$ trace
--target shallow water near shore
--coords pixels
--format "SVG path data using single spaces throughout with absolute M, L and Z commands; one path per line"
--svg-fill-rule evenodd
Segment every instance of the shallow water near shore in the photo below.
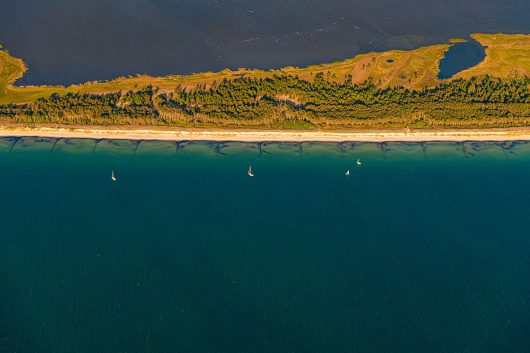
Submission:
M 530 343 L 530 187 L 530 144 L 522 142 L 498 143 L 277 143 L 243 143 L 127 141 L 21 138 L 4 138 L 0 140 L 0 215 L 0 352 L 35 353 L 60 352 L 525 352 Z M 250 179 L 246 173 L 251 164 L 256 176 Z M 118 182 L 111 182 L 111 169 L 116 172 Z M 364 163 L 359 167 L 354 164 L 358 157 Z

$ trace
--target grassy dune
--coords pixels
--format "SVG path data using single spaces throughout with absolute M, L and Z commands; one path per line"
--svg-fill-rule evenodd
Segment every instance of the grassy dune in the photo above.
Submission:
M 310 66 L 306 68 L 285 68 L 280 71 L 290 74 L 296 75 L 303 79 L 309 79 L 317 73 L 324 73 L 329 80 L 343 82 L 350 74 L 354 83 L 361 83 L 371 78 L 376 85 L 382 87 L 395 86 L 399 85 L 410 88 L 422 88 L 437 84 L 438 62 L 443 58 L 445 51 L 449 49 L 450 44 L 424 47 L 409 51 L 393 50 L 387 52 L 362 54 L 350 59 L 340 62 Z
M 191 88 L 201 85 L 210 85 L 215 81 L 219 82 L 225 79 L 233 79 L 243 76 L 257 78 L 265 78 L 277 74 L 291 74 L 310 81 L 317 73 L 323 73 L 328 80 L 342 82 L 350 76 L 355 84 L 371 79 L 379 87 L 390 87 L 398 85 L 410 88 L 432 87 L 442 82 L 438 78 L 439 64 L 445 53 L 456 40 L 452 40 L 450 44 L 444 44 L 418 48 L 410 51 L 394 50 L 384 52 L 362 54 L 350 59 L 338 62 L 310 66 L 305 68 L 287 67 L 280 70 L 272 70 L 268 71 L 240 69 L 236 71 L 226 70 L 217 73 L 207 72 L 183 76 L 175 75 L 164 77 L 154 77 L 147 75 L 140 75 L 132 77 L 123 77 L 108 81 L 89 82 L 82 84 L 65 87 L 61 86 L 33 86 L 17 87 L 12 85 L 28 70 L 23 61 L 10 55 L 7 51 L 0 48 L 0 104 L 32 102 L 41 97 L 46 97 L 54 93 L 92 93 L 96 94 L 120 91 L 134 90 L 150 85 L 159 88 L 161 92 L 173 91 L 178 85 Z M 530 35 L 482 34 L 473 34 L 474 38 L 487 47 L 485 62 L 460 73 L 456 77 L 468 77 L 487 74 L 504 78 L 518 74 L 523 75 L 530 75 Z

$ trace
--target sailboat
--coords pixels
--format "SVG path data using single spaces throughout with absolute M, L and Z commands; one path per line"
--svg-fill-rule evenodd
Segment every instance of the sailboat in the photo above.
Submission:
M 117 181 L 117 179 L 114 173 L 114 171 L 112 171 L 111 176 L 112 181 L 115 181 L 113 182 Z
M 361 160 L 358 158 L 356 162 L 357 166 L 361 166 L 362 164 Z
M 350 176 L 350 170 L 347 170 L 345 174 L 346 176 Z
M 253 177 L 255 176 L 252 171 L 252 167 L 250 166 L 247 173 L 249 177 Z

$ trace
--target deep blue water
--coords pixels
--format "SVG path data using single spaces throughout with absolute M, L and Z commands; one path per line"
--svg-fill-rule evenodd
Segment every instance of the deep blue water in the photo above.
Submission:
M 260 152 L 256 144 L 181 143 L 178 150 L 174 143 L 156 142 L 104 141 L 76 140 L 43 140 L 24 138 L 13 145 L 13 139 L 0 139 L 0 215 L 0 353 L 89 352 L 395 352 L 529 352 L 530 330 L 530 143 L 342 144 L 264 144 Z M 245 173 L 251 163 L 257 176 L 251 180 Z M 110 182 L 110 170 L 115 169 L 118 182 Z M 353 165 L 358 157 L 364 162 L 360 168 Z M 343 174 L 349 168 L 352 172 L 349 178 Z
M 495 0 L 286 0 L 120 0 L 113 1 L 97 0 L 0 0 L 0 43 L 27 62 L 29 70 L 19 84 L 63 84 L 113 78 L 117 76 L 144 73 L 159 75 L 185 73 L 243 67 L 276 68 L 291 65 L 301 66 L 345 59 L 360 53 L 392 49 L 410 49 L 425 45 L 444 43 L 450 38 L 467 36 L 475 32 L 530 33 L 530 0 L 499 1 Z
M 485 59 L 485 48 L 477 42 L 473 40 L 468 41 L 455 44 L 449 48 L 444 57 L 440 62 L 440 71 L 438 77 L 441 79 L 447 79 L 462 71 L 478 64 Z

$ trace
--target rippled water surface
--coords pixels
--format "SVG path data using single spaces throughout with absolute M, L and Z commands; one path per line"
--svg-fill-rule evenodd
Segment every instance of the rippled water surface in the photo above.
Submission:
M 344 59 L 358 53 L 378 50 L 415 48 L 422 45 L 444 43 L 448 38 L 465 36 L 475 32 L 530 32 L 530 0 L 497 1 L 493 0 L 399 0 L 246 0 L 120 0 L 114 1 L 92 0 L 22 0 L 12 1 L 2 0 L 0 4 L 0 42 L 16 55 L 25 59 L 31 69 L 19 84 L 61 84 L 99 79 L 109 79 L 121 75 L 148 73 L 159 75 L 243 67 L 274 68 L 289 65 L 304 65 Z
M 530 344 L 530 187 L 530 145 L 526 143 L 324 144 L 267 144 L 61 140 L 26 138 L 0 138 L 0 215 L 0 352 L 19 353 L 69 352 L 396 352 L 526 352 Z M 252 164 L 256 177 L 250 179 L 245 173 Z M 119 181 L 113 183 L 109 176 L 113 169 Z M 356 158 L 362 159 L 362 167 L 355 166 Z

